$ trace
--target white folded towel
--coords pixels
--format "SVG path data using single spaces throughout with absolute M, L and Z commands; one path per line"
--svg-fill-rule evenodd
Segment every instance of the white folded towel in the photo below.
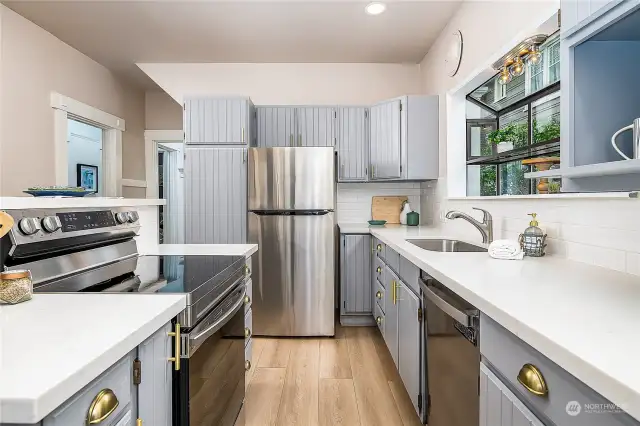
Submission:
M 524 254 L 522 251 L 518 242 L 509 240 L 497 240 L 492 242 L 489 246 L 488 251 L 489 255 L 493 258 L 507 260 L 523 260 Z

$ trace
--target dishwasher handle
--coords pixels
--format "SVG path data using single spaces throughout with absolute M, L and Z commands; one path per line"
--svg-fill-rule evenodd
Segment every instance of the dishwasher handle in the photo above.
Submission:
M 479 310 L 462 310 L 455 306 L 455 301 L 448 295 L 437 288 L 428 284 L 436 281 L 432 279 L 421 279 L 421 287 L 423 291 L 424 297 L 434 304 L 441 310 L 449 316 L 466 327 L 470 327 L 474 325 L 474 320 L 479 314 Z

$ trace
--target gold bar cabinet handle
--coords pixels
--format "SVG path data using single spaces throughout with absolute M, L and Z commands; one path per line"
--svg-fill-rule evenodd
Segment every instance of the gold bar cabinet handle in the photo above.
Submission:
M 95 424 L 99 424 L 110 416 L 115 411 L 119 404 L 119 402 L 114 392 L 110 389 L 107 388 L 100 391 L 93 400 L 89 408 L 87 416 L 87 424 L 91 425 Z
M 303 135 L 299 134 L 298 139 L 298 146 L 302 146 L 302 136 Z
M 520 370 L 517 377 L 518 382 L 522 385 L 531 393 L 538 396 L 546 396 L 549 390 L 545 380 L 542 374 L 537 367 L 531 364 L 527 363 Z
M 245 129 L 243 126 L 242 131 L 242 142 L 245 142 Z
M 290 145 L 292 148 L 294 144 L 293 139 L 293 134 L 290 134 Z
M 138 418 L 136 422 L 136 426 L 143 426 L 143 422 L 142 419 Z
M 176 323 L 175 328 L 175 332 L 169 332 L 167 336 L 173 336 L 175 344 L 175 356 L 168 359 L 169 362 L 174 362 L 174 369 L 179 372 L 180 366 L 181 344 L 181 327 L 179 323 Z

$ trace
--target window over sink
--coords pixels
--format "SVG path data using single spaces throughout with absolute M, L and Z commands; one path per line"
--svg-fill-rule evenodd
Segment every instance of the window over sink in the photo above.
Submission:
M 525 195 L 560 192 L 560 179 L 526 179 L 524 173 L 560 167 L 560 130 L 559 31 L 547 38 L 532 55 L 536 55 L 535 60 L 521 61 L 524 69 L 506 68 L 466 95 L 466 142 L 467 196 Z

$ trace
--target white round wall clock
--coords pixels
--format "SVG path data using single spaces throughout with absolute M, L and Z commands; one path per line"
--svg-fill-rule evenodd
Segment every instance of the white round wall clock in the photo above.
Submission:
M 452 77 L 455 76 L 459 69 L 462 57 L 463 51 L 463 39 L 462 34 L 459 30 L 455 30 L 448 36 L 447 45 L 447 49 L 445 59 L 445 68 L 448 75 Z

